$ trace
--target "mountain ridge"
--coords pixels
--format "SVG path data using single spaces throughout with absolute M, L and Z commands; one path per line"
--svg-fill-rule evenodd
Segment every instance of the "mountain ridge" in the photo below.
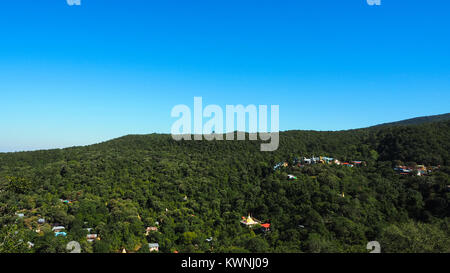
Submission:
M 402 126 L 419 125 L 427 123 L 442 122 L 450 120 L 450 112 L 445 114 L 423 116 L 407 119 L 391 122 L 383 123 L 367 127 L 357 128 L 353 129 L 337 130 L 336 131 L 330 130 L 302 130 L 298 129 L 292 130 L 280 131 L 280 133 L 299 132 L 322 133 L 334 133 L 351 132 L 385 128 Z M 120 140 L 126 138 L 138 136 L 143 136 L 147 137 L 154 136 L 164 136 L 168 137 L 171 135 L 167 133 L 150 133 L 148 134 L 129 134 L 96 143 L 85 145 L 73 146 L 61 148 L 43 149 L 32 150 L 24 151 L 4 152 L 0 152 L 0 155 L 11 154 L 34 152 L 44 151 L 61 150 L 72 149 L 77 148 L 90 147 Z
M 431 115 L 427 116 L 423 116 L 407 119 L 391 122 L 384 123 L 368 127 L 364 127 L 367 128 L 373 128 L 391 126 L 396 126 L 413 125 L 417 125 L 425 123 L 436 122 L 445 121 L 450 119 L 450 113 L 444 113 L 446 114 Z M 365 128 L 360 128 L 363 129 Z

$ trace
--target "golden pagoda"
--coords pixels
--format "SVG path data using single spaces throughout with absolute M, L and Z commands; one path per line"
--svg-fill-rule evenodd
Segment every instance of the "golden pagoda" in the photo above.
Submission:
M 242 220 L 241 223 L 247 226 L 251 226 L 260 224 L 260 221 L 252 217 L 251 216 L 249 213 L 247 218 L 243 217 L 242 216 Z

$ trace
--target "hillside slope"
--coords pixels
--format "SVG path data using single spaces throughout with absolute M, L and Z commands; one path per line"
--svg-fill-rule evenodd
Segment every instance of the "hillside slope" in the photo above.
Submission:
M 23 242 L 32 241 L 36 246 L 30 250 L 25 244 L 0 245 L 0 252 L 14 251 L 19 252 L 64 252 L 65 244 L 72 240 L 80 241 L 84 252 L 119 252 L 125 248 L 128 252 L 148 252 L 147 243 L 158 242 L 161 252 L 343 252 L 364 252 L 367 241 L 379 240 L 385 252 L 449 252 L 450 241 L 449 200 L 449 164 L 450 120 L 410 126 L 393 126 L 334 132 L 292 131 L 280 133 L 280 149 L 272 153 L 260 152 L 258 141 L 173 141 L 169 135 L 131 135 L 94 145 L 57 150 L 0 154 L 0 238 L 20 238 Z M 364 166 L 350 168 L 345 166 L 321 164 L 299 167 L 292 163 L 295 157 L 327 156 L 350 162 L 356 160 L 365 161 Z M 398 164 L 422 164 L 440 167 L 428 175 L 420 177 L 399 175 L 392 168 Z M 271 224 L 270 231 L 246 227 L 240 223 L 241 217 L 249 215 Z M 53 225 L 64 225 L 68 236 L 55 236 L 51 230 Z M 102 239 L 91 243 L 86 241 L 87 227 Z M 287 161 L 288 167 L 274 170 L 274 164 Z M 418 240 L 432 242 L 425 245 L 413 244 Z M 288 174 L 296 176 L 298 180 L 287 180 Z M 46 224 L 38 224 L 38 218 L 45 218 Z M 158 228 L 146 234 L 146 227 Z
M 374 127 L 386 127 L 390 126 L 409 125 L 416 125 L 433 122 L 447 121 L 450 120 L 450 113 L 446 113 L 446 114 L 435 115 L 429 116 L 418 117 L 399 121 L 395 122 L 386 123 L 373 126 Z

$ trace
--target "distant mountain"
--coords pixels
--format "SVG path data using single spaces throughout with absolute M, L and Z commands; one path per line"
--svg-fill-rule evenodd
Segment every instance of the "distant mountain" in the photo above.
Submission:
M 450 120 L 450 112 L 445 114 L 428 116 L 418 117 L 399 121 L 395 122 L 385 123 L 377 125 L 370 127 L 371 128 L 377 127 L 398 126 L 411 125 L 415 125 L 432 122 L 436 122 Z

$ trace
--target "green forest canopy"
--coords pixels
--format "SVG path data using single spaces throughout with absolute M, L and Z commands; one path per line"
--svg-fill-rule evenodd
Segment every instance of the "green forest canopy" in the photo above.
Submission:
M 79 241 L 84 252 L 149 252 L 147 243 L 158 243 L 160 252 L 365 252 L 368 241 L 379 241 L 383 252 L 450 252 L 449 189 L 449 166 L 450 120 L 414 125 L 396 125 L 335 132 L 289 131 L 280 133 L 280 146 L 276 152 L 260 152 L 258 141 L 173 141 L 170 135 L 130 135 L 92 146 L 40 151 L 0 154 L 0 252 L 65 252 L 68 241 Z M 345 161 L 360 160 L 367 162 L 365 166 L 350 168 L 342 166 L 318 164 L 300 168 L 295 166 L 274 170 L 273 166 L 280 162 L 292 162 L 296 157 L 327 156 Z M 436 166 L 440 168 L 426 176 L 401 176 L 392 169 L 398 164 Z M 240 225 L 241 217 L 249 214 L 263 221 L 271 223 L 271 231 L 265 232 Z M 53 225 L 64 225 L 67 236 L 56 236 L 52 230 Z M 85 236 L 89 233 L 98 234 L 100 240 L 88 243 Z M 299 178 L 294 181 L 287 180 L 288 173 Z M 158 228 L 146 234 L 146 227 Z M 37 223 L 42 217 L 46 223 Z M 67 204 L 60 200 L 71 200 Z

